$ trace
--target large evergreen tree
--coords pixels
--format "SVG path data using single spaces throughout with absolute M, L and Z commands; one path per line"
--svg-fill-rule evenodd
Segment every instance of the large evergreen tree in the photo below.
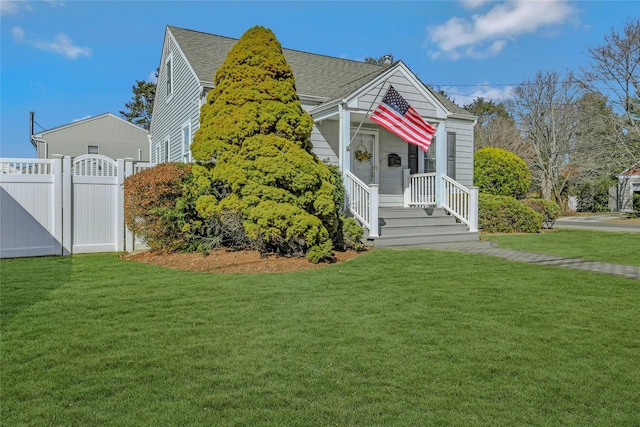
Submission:
M 248 30 L 230 51 L 225 61 L 215 75 L 215 88 L 208 93 L 207 102 L 201 107 L 200 124 L 191 147 L 193 156 L 199 163 L 192 168 L 200 195 L 196 206 L 199 214 L 204 217 L 241 212 L 244 228 L 249 237 L 260 241 L 271 251 L 288 253 L 304 252 L 310 260 L 317 261 L 332 254 L 332 242 L 340 232 L 340 206 L 336 202 L 335 179 L 328 168 L 311 150 L 310 135 L 313 123 L 312 118 L 303 110 L 296 91 L 293 73 L 284 56 L 280 44 L 271 30 L 258 26 Z
M 150 129 L 153 107 L 156 90 L 156 83 L 149 81 L 136 81 L 136 85 L 132 86 L 133 95 L 131 101 L 125 104 L 125 106 L 129 111 L 120 111 L 120 114 L 124 119 L 148 130 Z M 156 72 L 156 79 L 157 77 L 157 70 Z

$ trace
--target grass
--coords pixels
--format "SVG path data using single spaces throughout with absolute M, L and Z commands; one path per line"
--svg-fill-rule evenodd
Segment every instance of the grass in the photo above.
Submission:
M 604 232 L 581 230 L 558 229 L 550 232 L 531 234 L 493 234 L 483 235 L 482 239 L 498 242 L 501 248 L 534 252 L 573 258 L 580 258 L 588 260 L 614 263 L 633 266 L 640 266 L 640 234 L 627 232 Z
M 423 250 L 377 250 L 345 263 L 307 272 L 263 275 L 221 275 L 178 271 L 120 260 L 113 254 L 1 261 L 1 413 L 2 425 L 300 425 L 638 425 L 640 421 L 640 350 L 639 281 L 614 276 L 513 262 L 474 254 Z

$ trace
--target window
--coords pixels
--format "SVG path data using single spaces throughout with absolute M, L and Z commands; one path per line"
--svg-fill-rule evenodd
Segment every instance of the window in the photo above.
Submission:
M 437 144 L 435 135 L 432 139 L 428 152 L 424 154 L 424 173 L 434 173 L 436 172 Z
M 164 158 L 163 162 L 169 162 L 170 158 L 169 147 L 170 149 L 170 140 L 168 136 L 167 138 L 164 142 Z
M 167 100 L 169 100 L 173 92 L 172 69 L 172 58 L 170 55 L 166 62 L 166 92 Z
M 191 161 L 190 145 L 191 141 L 191 125 L 190 121 L 184 124 L 182 128 L 182 161 L 185 163 L 190 163 Z
M 456 133 L 452 132 L 447 132 L 447 174 L 451 179 L 456 179 Z
M 87 152 L 87 154 L 99 154 L 99 146 L 95 145 L 88 145 Z
M 157 164 L 160 160 L 160 147 L 158 144 L 155 148 L 153 157 L 152 162 Z

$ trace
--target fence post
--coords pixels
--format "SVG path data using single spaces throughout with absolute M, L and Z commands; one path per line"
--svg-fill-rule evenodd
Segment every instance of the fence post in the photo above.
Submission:
M 370 191 L 369 208 L 369 227 L 370 225 L 369 234 L 370 237 L 379 237 L 378 222 L 379 224 L 378 217 L 379 193 L 379 184 L 369 184 Z
M 130 229 L 129 230 L 125 223 L 125 251 L 130 252 L 134 251 L 134 236 Z M 124 178 L 126 178 L 133 175 L 133 162 L 127 161 L 125 164 L 125 174 Z M 124 213 L 124 204 L 123 206 L 123 215 Z
M 117 159 L 117 180 L 116 201 L 115 205 L 116 213 L 116 252 L 124 251 L 125 247 L 124 211 L 124 189 L 125 167 L 125 163 L 124 159 Z
M 479 206 L 478 202 L 479 192 L 479 188 L 474 186 L 470 187 L 469 206 L 469 232 L 478 232 L 478 216 Z
M 59 255 L 64 255 L 63 241 L 64 235 L 63 220 L 64 216 L 63 203 L 64 192 L 63 183 L 62 159 L 57 158 L 53 160 L 53 216 L 54 238 L 59 245 Z
M 72 199 L 73 195 L 72 180 L 72 158 L 69 156 L 64 156 L 62 160 L 62 185 L 63 189 L 62 194 L 62 234 L 62 255 L 72 255 L 73 239 L 73 220 Z

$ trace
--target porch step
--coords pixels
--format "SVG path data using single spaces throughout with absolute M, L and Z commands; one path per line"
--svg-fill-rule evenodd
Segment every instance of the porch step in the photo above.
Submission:
M 366 244 L 375 247 L 416 246 L 433 243 L 441 243 L 475 241 L 479 240 L 479 234 L 475 232 L 469 232 L 466 225 L 456 221 L 455 217 L 449 215 L 441 208 L 379 208 L 379 231 L 380 237 L 366 237 Z

